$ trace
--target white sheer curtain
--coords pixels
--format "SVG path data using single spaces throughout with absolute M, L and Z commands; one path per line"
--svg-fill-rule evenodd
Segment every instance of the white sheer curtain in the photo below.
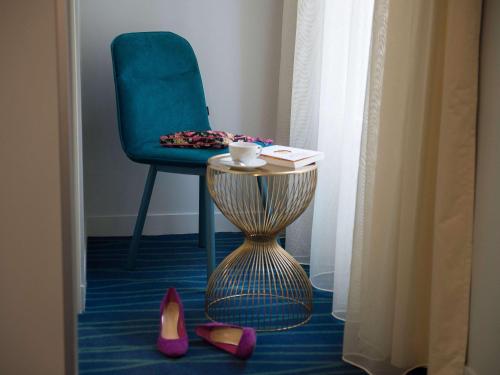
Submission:
M 318 186 L 314 202 L 301 218 L 287 230 L 287 249 L 299 260 L 310 264 L 310 277 L 314 286 L 321 289 L 334 291 L 333 312 L 339 318 L 344 318 L 347 301 L 351 257 L 359 155 L 371 31 L 373 0 L 299 0 L 297 12 L 297 27 L 293 76 L 290 142 L 292 146 L 317 149 L 325 152 L 325 160 L 320 163 Z

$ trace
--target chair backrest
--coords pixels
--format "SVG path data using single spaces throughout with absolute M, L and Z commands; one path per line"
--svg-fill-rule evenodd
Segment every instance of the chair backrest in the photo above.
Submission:
M 122 146 L 125 152 L 130 156 L 135 148 L 152 141 L 158 141 L 161 135 L 184 130 L 206 130 L 210 128 L 201 77 L 193 49 L 185 39 L 171 32 L 142 32 L 122 34 L 116 37 L 111 44 L 119 129 Z

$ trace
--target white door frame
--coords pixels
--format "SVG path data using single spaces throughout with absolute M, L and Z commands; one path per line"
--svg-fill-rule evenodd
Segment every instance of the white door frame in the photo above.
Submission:
M 82 137 L 81 94 L 80 49 L 80 35 L 79 0 L 69 0 L 70 41 L 71 63 L 72 111 L 73 115 L 72 144 L 72 193 L 73 219 L 72 232 L 75 264 L 75 278 L 76 282 L 75 301 L 79 313 L 85 309 L 86 280 L 86 237 L 84 207 L 83 164 Z

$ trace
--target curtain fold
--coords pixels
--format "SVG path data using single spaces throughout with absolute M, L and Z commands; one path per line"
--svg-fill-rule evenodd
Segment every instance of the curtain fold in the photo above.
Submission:
M 478 58 L 481 0 L 445 0 L 421 1 L 375 0 L 369 73 L 362 138 L 349 296 L 343 348 L 344 359 L 374 374 L 386 375 L 400 374 L 416 366 L 428 365 L 430 375 L 463 374 L 467 339 L 473 209 Z
M 318 141 L 319 111 L 319 101 L 321 86 L 321 70 L 322 44 L 325 0 L 299 0 L 297 6 L 297 17 L 291 102 L 290 137 L 290 146 L 309 149 L 317 149 Z M 286 229 L 286 248 L 299 262 L 308 264 L 310 260 L 312 221 L 314 203 L 312 203 L 300 217 Z

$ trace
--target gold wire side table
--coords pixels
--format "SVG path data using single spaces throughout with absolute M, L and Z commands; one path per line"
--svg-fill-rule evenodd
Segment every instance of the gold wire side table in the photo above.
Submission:
M 269 165 L 250 171 L 235 170 L 220 163 L 219 160 L 228 155 L 219 155 L 209 159 L 207 170 L 207 183 L 209 191 L 216 205 L 225 216 L 245 234 L 244 243 L 225 258 L 212 274 L 209 280 L 205 297 L 205 314 L 209 320 L 252 327 L 259 331 L 270 331 L 285 330 L 305 324 L 312 316 L 312 287 L 307 275 L 298 262 L 281 247 L 276 237 L 306 209 L 313 197 L 317 180 L 317 168 L 314 164 L 295 170 Z

